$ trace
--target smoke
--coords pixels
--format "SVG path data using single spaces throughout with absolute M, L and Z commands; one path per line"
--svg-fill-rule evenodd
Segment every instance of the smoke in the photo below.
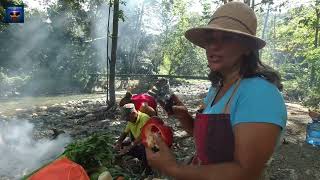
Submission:
M 34 12 L 33 14 L 26 9 L 26 18 L 24 24 L 9 24 L 5 31 L 1 33 L 0 38 L 4 38 L 7 37 L 9 43 L 2 44 L 0 50 L 5 49 L 7 53 L 3 56 L 3 60 L 2 64 L 7 71 L 8 77 L 14 77 L 19 80 L 2 87 L 4 88 L 9 86 L 12 90 L 8 90 L 8 92 L 13 91 L 17 91 L 26 94 L 34 94 L 52 89 L 52 86 L 58 87 L 55 83 L 57 78 L 52 78 L 52 72 L 59 71 L 57 70 L 60 65 L 59 57 L 70 57 L 70 51 L 65 51 L 64 45 L 67 43 L 61 38 L 57 38 L 57 36 L 63 34 L 60 31 L 52 34 L 53 28 L 62 29 L 68 21 L 66 16 L 57 17 L 54 22 L 54 26 L 51 22 L 51 19 L 48 19 L 48 15 Z M 68 80 L 71 75 L 64 77 L 58 77 Z M 1 92 L 1 85 L 0 90 Z
M 32 70 L 32 65 L 34 62 L 33 58 L 41 52 L 41 48 L 47 40 L 49 36 L 49 32 L 47 24 L 44 24 L 39 16 L 34 16 L 30 19 L 26 19 L 25 25 L 17 24 L 10 24 L 9 28 L 7 29 L 6 33 L 10 34 L 9 38 L 10 37 L 14 43 L 7 43 L 7 48 L 10 49 L 8 58 L 11 60 L 11 68 L 15 67 L 25 69 L 26 72 Z
M 34 125 L 27 121 L 23 120 L 16 120 L 6 121 L 0 120 L 0 130 L 1 128 L 0 137 L 0 177 L 7 177 L 11 178 L 18 179 L 27 174 L 49 162 L 54 159 L 63 152 L 64 148 L 71 140 L 69 136 L 64 134 L 60 134 L 57 138 L 53 140 L 45 139 L 36 140 L 32 138 L 34 127 Z
M 110 9 L 110 20 L 109 17 L 109 6 L 105 4 L 103 4 L 97 8 L 97 13 L 95 21 L 92 24 L 92 32 L 91 36 L 95 38 L 90 42 L 93 43 L 97 53 L 97 66 L 101 68 L 100 71 L 102 71 L 102 73 L 105 73 L 107 60 L 108 56 L 108 54 L 110 59 L 111 51 L 111 46 L 112 18 L 113 8 Z M 109 37 L 109 45 L 107 50 L 107 45 L 108 39 Z M 108 30 L 108 20 L 109 22 L 109 33 Z

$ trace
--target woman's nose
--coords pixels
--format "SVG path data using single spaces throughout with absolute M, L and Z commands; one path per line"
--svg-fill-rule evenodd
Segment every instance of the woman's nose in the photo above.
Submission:
M 209 42 L 208 43 L 206 49 L 211 50 L 217 50 L 221 48 L 222 44 L 221 40 L 219 39 L 215 39 Z

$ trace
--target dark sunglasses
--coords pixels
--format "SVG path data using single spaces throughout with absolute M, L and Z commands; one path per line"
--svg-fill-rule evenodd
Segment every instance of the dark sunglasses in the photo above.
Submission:
M 242 39 L 244 39 L 239 36 L 231 34 L 223 34 L 219 36 L 214 36 L 210 35 L 206 40 L 207 45 L 208 44 L 217 43 L 229 43 L 241 41 Z

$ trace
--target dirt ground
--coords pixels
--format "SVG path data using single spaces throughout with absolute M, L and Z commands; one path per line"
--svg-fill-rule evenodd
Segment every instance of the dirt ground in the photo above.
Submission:
M 43 136 L 50 136 L 51 130 L 53 128 L 69 133 L 74 139 L 85 137 L 93 133 L 100 131 L 108 131 L 114 134 L 120 134 L 125 125 L 119 118 L 119 111 L 115 109 L 109 114 L 100 117 L 93 111 L 97 109 L 105 110 L 106 106 L 102 103 L 106 100 L 100 97 L 80 99 L 82 97 L 77 97 L 78 100 L 74 100 L 67 102 L 54 102 L 54 105 L 40 106 L 34 106 L 30 109 L 16 111 L 16 118 L 23 118 L 35 124 L 36 129 L 42 132 L 49 134 Z M 266 169 L 266 175 L 269 180 L 320 180 L 320 148 L 313 147 L 305 143 L 305 133 L 306 125 L 310 120 L 307 114 L 308 109 L 296 103 L 291 103 L 287 102 L 288 119 L 285 137 L 286 143 L 281 144 L 274 154 Z M 185 162 L 189 160 L 194 153 L 194 144 L 193 139 L 184 132 L 176 119 L 167 117 L 161 108 L 159 108 L 159 116 L 171 126 L 174 130 L 174 140 L 173 151 L 176 155 L 178 161 Z M 199 82 L 195 84 L 187 84 L 171 87 L 172 91 L 179 96 L 193 115 L 194 115 L 200 102 L 201 102 L 211 84 Z M 0 118 L 9 120 L 12 118 L 1 114 Z M 125 94 L 117 92 L 117 100 Z M 2 103 L 3 107 L 7 105 Z
M 305 143 L 306 131 L 306 124 L 311 120 L 307 114 L 309 109 L 297 104 L 287 103 L 288 119 L 286 133 L 285 138 L 288 142 L 288 144 L 282 144 L 276 152 L 273 157 L 271 162 L 268 166 L 267 171 L 270 177 L 270 179 L 275 180 L 320 180 L 320 149 L 312 146 Z

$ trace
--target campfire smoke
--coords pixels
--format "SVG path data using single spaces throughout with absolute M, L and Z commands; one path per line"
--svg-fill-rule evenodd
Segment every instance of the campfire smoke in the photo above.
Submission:
M 33 137 L 34 125 L 26 120 L 14 120 L 8 121 L 0 120 L 0 155 L 0 180 L 4 177 L 12 179 L 19 179 L 23 176 L 27 174 L 49 162 L 54 159 L 63 152 L 64 148 L 71 140 L 69 136 L 65 134 L 60 134 L 56 139 L 52 140 L 44 138 L 44 139 L 35 140 Z

